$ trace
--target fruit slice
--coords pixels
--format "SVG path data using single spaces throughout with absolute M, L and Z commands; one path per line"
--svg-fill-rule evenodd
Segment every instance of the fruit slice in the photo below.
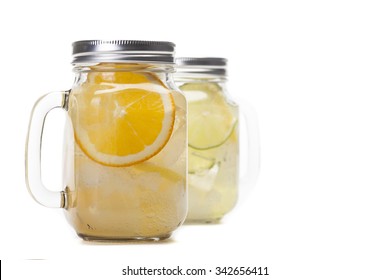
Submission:
M 89 76 L 89 82 L 72 92 L 69 110 L 74 121 L 75 137 L 82 150 L 93 160 L 102 164 L 110 166 L 127 166 L 147 160 L 157 154 L 165 145 L 169 139 L 172 132 L 175 116 L 175 108 L 172 94 L 161 84 L 152 84 L 148 76 L 143 74 L 131 72 L 106 72 L 98 73 Z
M 207 192 L 211 191 L 215 186 L 215 182 L 217 178 L 217 176 L 220 170 L 219 168 L 219 164 L 214 164 L 210 169 L 206 170 L 202 170 L 195 173 L 196 174 L 189 173 L 189 178 L 188 176 L 189 182 L 190 190 L 198 189 L 199 190 Z
M 189 132 L 188 137 L 189 146 L 195 149 L 204 150 L 217 147 L 223 144 L 230 136 L 233 132 L 237 121 L 236 112 L 237 108 L 227 103 L 220 87 L 216 84 L 190 83 L 181 86 L 180 88 L 184 93 L 188 102 L 188 128 Z
M 201 154 L 195 150 L 191 148 L 189 148 L 189 154 L 188 167 L 188 171 L 191 175 L 192 174 L 203 171 L 204 170 L 208 170 L 212 168 L 215 164 L 216 162 L 215 157 L 208 157 Z

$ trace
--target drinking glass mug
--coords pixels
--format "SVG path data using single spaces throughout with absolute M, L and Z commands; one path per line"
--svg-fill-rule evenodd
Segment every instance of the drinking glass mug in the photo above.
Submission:
M 73 43 L 73 63 L 76 76 L 72 88 L 67 91 L 50 93 L 40 98 L 36 103 L 32 111 L 26 147 L 26 180 L 29 191 L 36 201 L 47 207 L 63 208 L 67 219 L 80 237 L 86 240 L 161 240 L 169 237 L 173 231 L 183 223 L 187 212 L 187 143 L 186 100 L 174 85 L 172 73 L 174 69 L 174 44 L 169 42 L 143 41 L 110 41 L 90 40 Z M 41 141 L 46 116 L 53 108 L 62 108 L 66 113 L 65 144 L 63 182 L 63 190 L 59 192 L 49 191 L 41 182 Z
M 239 178 L 239 106 L 229 96 L 226 89 L 226 76 L 227 60 L 223 58 L 213 58 L 209 57 L 199 58 L 176 58 L 177 70 L 175 77 L 175 81 L 187 99 L 188 105 L 188 135 L 189 209 L 186 221 L 190 223 L 211 223 L 218 222 L 223 216 L 234 208 L 238 199 L 239 189 L 241 195 L 245 189 L 246 193 L 255 185 L 259 169 L 259 146 L 257 117 L 255 112 L 248 106 L 241 107 L 246 103 L 240 102 L 240 108 L 246 121 L 248 141 L 246 146 L 248 151 L 246 174 Z

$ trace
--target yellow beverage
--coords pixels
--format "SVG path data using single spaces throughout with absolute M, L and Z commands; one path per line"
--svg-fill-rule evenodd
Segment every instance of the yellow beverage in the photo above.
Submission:
M 67 217 L 79 235 L 87 240 L 100 239 L 165 239 L 184 221 L 187 210 L 186 167 L 187 144 L 186 139 L 187 128 L 186 123 L 186 101 L 181 94 L 169 88 L 164 82 L 161 75 L 149 72 L 148 67 L 137 65 L 119 65 L 102 64 L 79 75 L 79 82 L 71 91 L 69 97 L 69 116 L 67 127 L 66 169 Z
M 238 116 L 238 106 L 229 100 L 218 83 L 208 81 L 185 82 L 179 86 L 187 98 L 188 104 L 189 136 L 188 140 L 189 144 L 188 156 L 189 166 L 189 210 L 186 222 L 215 222 L 219 220 L 235 206 L 238 194 Z

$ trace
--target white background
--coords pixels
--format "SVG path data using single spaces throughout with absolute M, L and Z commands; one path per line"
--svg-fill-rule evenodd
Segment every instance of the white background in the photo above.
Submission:
M 387 1 L 332 0 L 324 1 L 209 1 L 80 1 L 3 1 L 0 8 L 1 44 L 1 100 L 0 119 L 1 123 L 0 258 L 5 260 L 1 271 L 5 279 L 123 279 L 121 268 L 143 266 L 153 268 L 177 265 L 212 269 L 216 266 L 267 266 L 271 275 L 263 279 L 390 279 L 390 82 L 390 7 Z M 85 243 L 78 238 L 66 221 L 61 210 L 48 209 L 36 204 L 28 194 L 24 180 L 24 147 L 30 111 L 36 99 L 46 92 L 71 88 L 73 81 L 71 66 L 71 42 L 83 39 L 125 39 L 166 40 L 176 42 L 178 56 L 221 56 L 229 58 L 230 88 L 231 96 L 248 100 L 256 107 L 260 123 L 262 165 L 258 184 L 245 204 L 226 218 L 223 224 L 212 226 L 184 226 L 176 233 L 171 241 L 159 244 L 101 245 Z M 46 137 L 51 157 L 51 165 L 45 165 L 45 177 L 51 188 L 59 190 L 61 181 L 61 111 L 49 118 Z M 211 275 L 192 279 L 225 279 Z

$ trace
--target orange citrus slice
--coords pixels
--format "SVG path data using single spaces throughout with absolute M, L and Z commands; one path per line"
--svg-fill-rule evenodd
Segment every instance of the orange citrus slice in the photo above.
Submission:
M 88 74 L 88 82 L 72 91 L 69 108 L 74 127 L 76 140 L 81 148 L 91 159 L 104 165 L 113 166 L 127 166 L 147 160 L 157 154 L 167 143 L 172 133 L 175 116 L 175 108 L 173 98 L 168 89 L 161 82 L 151 81 L 158 78 L 149 74 L 130 72 L 93 72 Z

